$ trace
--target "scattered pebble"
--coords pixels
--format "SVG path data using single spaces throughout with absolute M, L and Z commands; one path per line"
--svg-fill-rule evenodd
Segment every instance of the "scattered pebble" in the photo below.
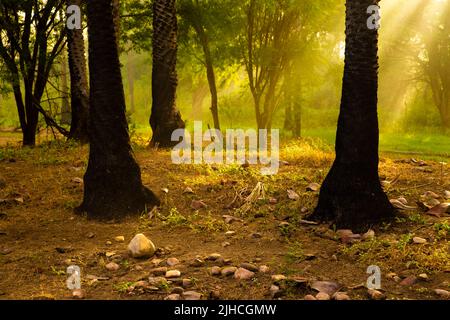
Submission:
M 111 241 L 106 241 L 106 243 L 105 244 L 109 246 L 113 244 L 112 243 Z
M 268 270 L 270 270 L 268 266 L 264 265 L 262 265 L 260 266 L 258 271 L 261 273 L 266 273 L 270 271 Z
M 242 268 L 237 269 L 234 275 L 234 278 L 240 280 L 248 280 L 252 279 L 255 275 L 255 273 L 246 269 L 241 267 Z
M 281 296 L 281 290 L 279 286 L 275 285 L 271 285 L 270 290 L 270 294 L 273 299 L 275 299 Z
M 381 292 L 377 290 L 371 289 L 368 290 L 368 295 L 371 300 L 382 300 L 386 299 L 386 296 Z
M 283 275 L 279 274 L 280 275 L 272 275 L 271 279 L 272 279 L 273 282 L 279 282 L 287 279 L 287 277 Z
M 349 296 L 344 292 L 338 292 L 333 295 L 333 299 L 339 301 L 351 300 Z
M 76 289 L 74 290 L 73 290 L 72 294 L 72 298 L 75 299 L 85 299 L 86 295 L 86 293 L 84 289 Z
M 224 233 L 226 234 L 225 235 L 229 237 L 233 236 L 237 233 L 234 231 L 228 231 Z
M 170 270 L 166 272 L 165 277 L 168 278 L 177 278 L 181 276 L 181 272 L 178 270 Z
M 330 295 L 324 292 L 320 292 L 316 295 L 315 299 L 323 301 L 330 300 Z
M 221 268 L 217 266 L 213 266 L 211 269 L 211 275 L 214 276 L 218 276 L 220 275 L 222 270 Z
M 192 263 L 191 262 L 190 266 L 195 267 L 200 267 L 204 266 L 205 262 L 201 259 L 198 258 L 194 259 Z
M 243 263 L 239 265 L 241 266 L 240 267 L 248 270 L 254 272 L 258 272 L 259 270 L 258 266 L 255 265 L 250 263 Z
M 313 296 L 313 295 L 307 294 L 309 295 L 305 295 L 304 300 L 314 301 L 317 300 L 316 297 Z
M 113 262 L 111 262 L 107 264 L 106 263 L 105 267 L 107 270 L 112 271 L 117 271 L 120 267 L 117 263 Z
M 251 237 L 255 239 L 259 239 L 262 238 L 262 234 L 257 232 L 254 233 L 253 234 L 252 232 Z
M 182 294 L 185 300 L 201 300 L 201 299 L 203 295 L 200 293 L 193 291 L 187 291 Z
M 175 287 L 171 290 L 171 294 L 182 294 L 184 291 L 185 290 L 181 287 Z
M 319 190 L 320 189 L 320 185 L 317 183 L 311 183 L 307 186 L 306 191 L 315 192 Z
M 361 238 L 365 241 L 374 239 L 375 238 L 375 234 L 374 230 L 370 230 L 372 229 L 369 230 L 365 233 L 363 234 Z
M 152 269 L 151 268 L 150 273 L 156 276 L 163 276 L 167 273 L 168 269 L 167 267 L 159 267 L 157 268 Z
M 211 261 L 215 261 L 222 257 L 221 254 L 217 253 L 212 253 L 214 254 L 211 254 L 205 259 Z
M 400 282 L 400 285 L 405 286 L 410 286 L 414 285 L 417 281 L 417 277 L 415 276 L 409 276 L 407 277 Z
M 182 279 L 182 287 L 184 288 L 188 288 L 192 286 L 193 284 L 192 280 L 190 279 L 189 279 L 185 278 L 187 279 Z
M 125 241 L 125 237 L 123 236 L 118 236 L 113 239 L 117 242 L 124 242 Z
M 225 247 L 223 248 L 230 246 L 231 244 L 231 243 L 227 241 L 223 241 L 225 242 L 222 242 L 222 247 Z
M 221 272 L 222 276 L 229 276 L 234 275 L 234 274 L 237 270 L 237 268 L 235 267 L 227 267 L 223 269 L 222 270 Z
M 90 239 L 95 237 L 95 233 L 91 232 L 88 232 L 86 235 L 87 238 L 91 238 Z
M 440 289 L 435 289 L 434 292 L 439 296 L 446 299 L 450 299 L 450 292 L 446 290 Z
M 166 262 L 168 266 L 174 266 L 179 264 L 180 263 L 178 259 L 173 257 L 172 258 L 168 258 Z
M 413 240 L 414 243 L 417 244 L 423 244 L 427 243 L 427 240 L 423 238 L 419 237 L 414 237 Z
M 194 194 L 194 192 L 192 188 L 188 187 L 186 187 L 183 192 L 183 194 Z
M 418 279 L 422 280 L 423 281 L 428 281 L 429 279 L 428 275 L 425 273 L 420 274 L 418 275 Z
M 174 293 L 176 294 L 171 294 L 164 299 L 165 300 L 174 301 L 181 300 L 181 298 L 180 294 L 178 294 Z

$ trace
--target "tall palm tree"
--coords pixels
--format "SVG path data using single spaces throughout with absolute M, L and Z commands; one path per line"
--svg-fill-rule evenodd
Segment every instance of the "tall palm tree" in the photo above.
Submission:
M 89 217 L 101 219 L 121 217 L 125 215 L 141 212 L 149 206 L 160 204 L 158 198 L 148 189 L 142 185 L 140 168 L 133 157 L 125 113 L 125 100 L 116 37 L 114 27 L 111 0 L 96 0 L 87 2 L 89 47 L 90 93 L 90 106 L 89 129 L 90 148 L 88 168 L 84 180 L 85 185 L 83 202 L 78 211 L 87 212 Z
M 367 25 L 367 8 L 372 5 L 378 5 L 379 0 L 346 0 L 346 39 L 345 64 L 342 94 L 336 141 L 336 159 L 321 188 L 318 206 L 310 218 L 317 220 L 334 222 L 338 228 L 351 228 L 357 231 L 392 217 L 394 210 L 381 186 L 378 171 L 379 158 L 378 154 L 379 136 L 377 109 L 378 69 L 378 31 L 369 29 Z
M 177 33 L 178 29 L 176 11 L 176 0 L 154 0 L 153 5 L 153 59 L 152 82 L 152 94 L 153 98 L 150 122 L 153 132 L 151 145 L 163 147 L 170 147 L 178 142 L 171 142 L 171 137 L 173 130 L 186 127 L 176 106 L 177 72 L 176 73 L 177 52 Z
M 87 128 L 88 124 L 89 102 L 89 95 L 86 63 L 84 37 L 82 29 L 74 29 L 72 30 L 67 30 L 67 40 L 71 89 L 71 101 L 72 117 L 69 138 L 84 142 L 88 142 L 88 133 Z M 83 0 L 66 0 L 67 6 L 74 5 L 81 7 Z

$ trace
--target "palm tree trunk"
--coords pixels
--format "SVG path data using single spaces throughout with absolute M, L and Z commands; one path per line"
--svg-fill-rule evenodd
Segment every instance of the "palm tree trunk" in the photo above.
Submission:
M 322 221 L 331 221 L 339 228 L 349 228 L 359 232 L 372 225 L 392 217 L 394 210 L 381 186 L 378 173 L 379 155 L 378 157 L 379 134 L 377 111 L 378 61 L 377 51 L 378 47 L 378 31 L 367 28 L 367 8 L 371 5 L 377 5 L 379 0 L 346 0 L 346 44 L 345 65 L 341 103 L 336 142 L 336 158 L 330 172 L 326 178 L 321 189 L 318 206 L 310 218 Z
M 177 143 L 171 141 L 171 136 L 174 130 L 186 127 L 176 106 L 177 75 L 176 71 L 177 53 L 177 22 L 175 0 L 155 0 L 153 4 L 153 60 L 152 83 L 152 93 L 153 99 L 150 123 L 153 133 L 151 145 L 162 147 L 170 147 Z
M 70 139 L 77 140 L 84 143 L 88 143 L 88 128 L 89 106 L 89 95 L 85 49 L 83 30 L 75 30 L 67 30 L 67 39 L 70 80 L 71 85 L 70 89 L 71 93 L 71 103 L 72 115 L 71 126 L 69 136 Z M 74 5 L 81 6 L 83 0 L 67 0 L 67 6 Z
M 125 112 L 125 100 L 113 20 L 113 14 L 110 0 L 94 0 L 87 3 L 89 46 L 90 94 L 90 106 L 89 129 L 90 147 L 88 168 L 84 178 L 84 200 L 78 211 L 87 212 L 88 217 L 100 219 L 120 218 L 128 214 L 137 214 L 160 203 L 158 198 L 148 189 L 142 185 L 140 169 L 133 155 L 130 142 Z

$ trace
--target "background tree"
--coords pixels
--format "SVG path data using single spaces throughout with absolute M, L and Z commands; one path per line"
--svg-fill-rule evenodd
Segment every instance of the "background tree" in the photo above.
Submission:
M 332 221 L 339 228 L 348 228 L 359 231 L 373 224 L 393 217 L 393 208 L 382 189 L 378 173 L 379 158 L 378 153 L 379 135 L 377 111 L 378 67 L 378 33 L 377 29 L 371 30 L 367 27 L 367 8 L 371 5 L 378 5 L 378 0 L 346 0 L 346 37 L 345 64 L 341 102 L 336 141 L 336 159 L 322 186 L 318 205 L 310 218 L 322 221 Z
M 71 123 L 71 127 L 69 135 L 70 138 L 84 142 L 88 142 L 88 127 L 89 105 L 89 95 L 86 60 L 85 53 L 85 46 L 83 33 L 83 29 L 75 29 L 71 30 L 67 29 L 67 41 L 70 76 L 71 106 L 72 114 Z M 76 5 L 81 8 L 84 0 L 67 0 L 67 6 Z
M 160 204 L 158 198 L 148 189 L 142 185 L 140 169 L 134 158 L 130 144 L 127 122 L 125 112 L 125 102 L 116 37 L 111 0 L 97 0 L 87 2 L 89 45 L 90 95 L 90 106 L 89 129 L 90 147 L 88 168 L 84 178 L 84 201 L 77 211 L 86 212 L 89 217 L 103 219 L 122 217 L 128 214 L 134 214 L 142 212 L 151 206 Z
M 155 0 L 153 4 L 153 53 L 152 90 L 152 110 L 150 120 L 150 124 L 153 132 L 151 145 L 162 147 L 170 147 L 178 142 L 171 142 L 171 137 L 173 130 L 186 127 L 176 106 L 176 93 L 178 81 L 176 68 L 177 60 L 177 21 L 175 0 Z
M 39 113 L 43 114 L 47 123 L 58 128 L 62 133 L 67 134 L 45 111 L 41 106 L 41 101 L 54 62 L 65 46 L 65 21 L 59 14 L 64 4 L 64 0 L 49 0 L 44 2 L 37 0 L 1 0 L 0 5 L 0 56 L 8 69 L 11 86 L 13 91 L 20 123 L 23 135 L 23 145 L 34 146 L 36 141 L 35 137 L 39 118 Z

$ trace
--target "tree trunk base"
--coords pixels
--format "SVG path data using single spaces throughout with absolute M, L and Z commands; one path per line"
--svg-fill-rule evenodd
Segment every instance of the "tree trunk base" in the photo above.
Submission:
M 364 174 L 367 170 L 358 168 L 353 165 L 338 165 L 335 163 L 330 171 L 321 188 L 318 205 L 315 210 L 307 219 L 320 222 L 331 222 L 339 229 L 350 229 L 355 232 L 365 232 L 374 225 L 389 221 L 393 219 L 395 211 L 388 198 L 382 189 L 379 179 L 378 174 L 371 176 Z

